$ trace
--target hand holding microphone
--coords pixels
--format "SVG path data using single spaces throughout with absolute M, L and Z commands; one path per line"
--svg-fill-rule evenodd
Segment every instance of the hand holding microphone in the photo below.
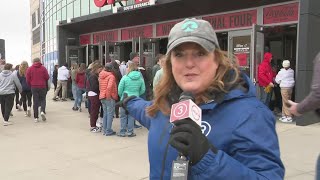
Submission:
M 174 123 L 175 125 L 170 134 L 169 144 L 173 147 L 177 149 L 179 152 L 188 157 L 189 157 L 190 163 L 192 165 L 194 165 L 199 162 L 212 146 L 213 147 L 208 141 L 208 140 L 204 134 L 203 136 L 201 129 L 198 124 L 197 124 L 193 121 L 190 119 L 182 119 L 184 120 L 177 121 Z M 214 148 L 216 153 L 217 150 Z
M 194 99 L 192 94 L 190 93 L 183 92 L 180 97 L 179 102 L 173 105 L 171 111 L 170 122 L 175 125 L 171 131 L 170 135 L 169 144 L 173 147 L 177 149 L 182 154 L 189 157 L 190 163 L 192 166 L 199 162 L 208 151 L 210 149 L 215 153 L 217 153 L 217 149 L 212 145 L 211 145 L 206 137 L 201 130 L 201 114 L 202 114 L 201 110 L 193 101 Z

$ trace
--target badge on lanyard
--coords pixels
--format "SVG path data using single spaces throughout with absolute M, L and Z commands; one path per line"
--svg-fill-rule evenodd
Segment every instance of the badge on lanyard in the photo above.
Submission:
M 171 180 L 187 180 L 188 178 L 188 170 L 189 162 L 186 158 L 185 156 L 178 156 L 177 160 L 173 161 L 172 166 Z

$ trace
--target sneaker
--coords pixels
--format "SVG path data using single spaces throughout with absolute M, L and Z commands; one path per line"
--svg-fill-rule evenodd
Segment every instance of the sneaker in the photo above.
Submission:
M 143 128 L 142 127 L 141 125 L 134 124 L 134 128 L 139 129 Z
M 82 108 L 80 107 L 78 108 L 79 112 L 82 112 Z
M 287 123 L 291 123 L 293 121 L 292 117 L 287 117 L 284 119 L 282 119 L 282 122 Z
M 39 122 L 37 117 L 36 119 L 35 117 L 34 122 L 37 123 Z
M 17 103 L 16 108 L 18 111 L 22 111 L 22 109 L 19 103 L 18 105 Z
M 28 114 L 26 110 L 25 113 L 25 117 L 28 117 Z
M 117 136 L 121 137 L 125 137 L 127 135 L 124 133 L 118 133 Z
M 78 111 L 80 109 L 77 107 L 73 107 L 72 110 L 74 111 Z
M 117 133 L 113 131 L 111 132 L 105 133 L 102 135 L 108 136 L 112 136 L 116 134 Z
M 12 122 L 7 121 L 3 121 L 3 125 L 5 126 L 12 125 Z
M 51 100 L 58 101 L 58 98 L 54 98 Z
M 135 137 L 136 135 L 136 134 L 132 132 L 133 133 L 128 133 L 128 135 L 126 136 L 131 137 Z
M 98 133 L 101 132 L 100 128 L 98 127 L 95 127 L 91 128 L 90 132 L 94 133 Z
M 60 100 L 62 101 L 66 101 L 68 100 L 64 98 L 62 99 Z
M 97 128 L 98 127 L 102 127 L 103 122 L 102 118 L 98 118 L 97 122 L 96 123 Z
M 31 117 L 31 107 L 28 107 L 27 112 L 27 116 L 30 117 Z
M 44 112 L 40 112 L 42 113 L 40 114 L 42 119 L 42 121 L 46 121 L 46 117 Z
M 285 120 L 286 116 L 283 116 L 279 118 L 279 121 L 283 121 L 284 118 Z

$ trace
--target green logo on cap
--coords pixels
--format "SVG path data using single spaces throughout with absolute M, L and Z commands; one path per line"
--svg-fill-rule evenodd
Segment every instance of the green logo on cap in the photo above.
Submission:
M 191 32 L 198 28 L 198 24 L 195 22 L 190 20 L 188 21 L 187 21 L 183 24 L 181 29 L 185 32 Z

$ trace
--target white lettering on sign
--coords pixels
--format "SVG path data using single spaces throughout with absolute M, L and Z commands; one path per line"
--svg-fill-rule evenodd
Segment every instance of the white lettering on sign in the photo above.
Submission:
M 135 4 L 133 5 L 124 7 L 124 11 L 133 10 L 137 8 L 140 8 L 145 7 L 150 5 L 150 2 L 146 2 L 144 3 Z

